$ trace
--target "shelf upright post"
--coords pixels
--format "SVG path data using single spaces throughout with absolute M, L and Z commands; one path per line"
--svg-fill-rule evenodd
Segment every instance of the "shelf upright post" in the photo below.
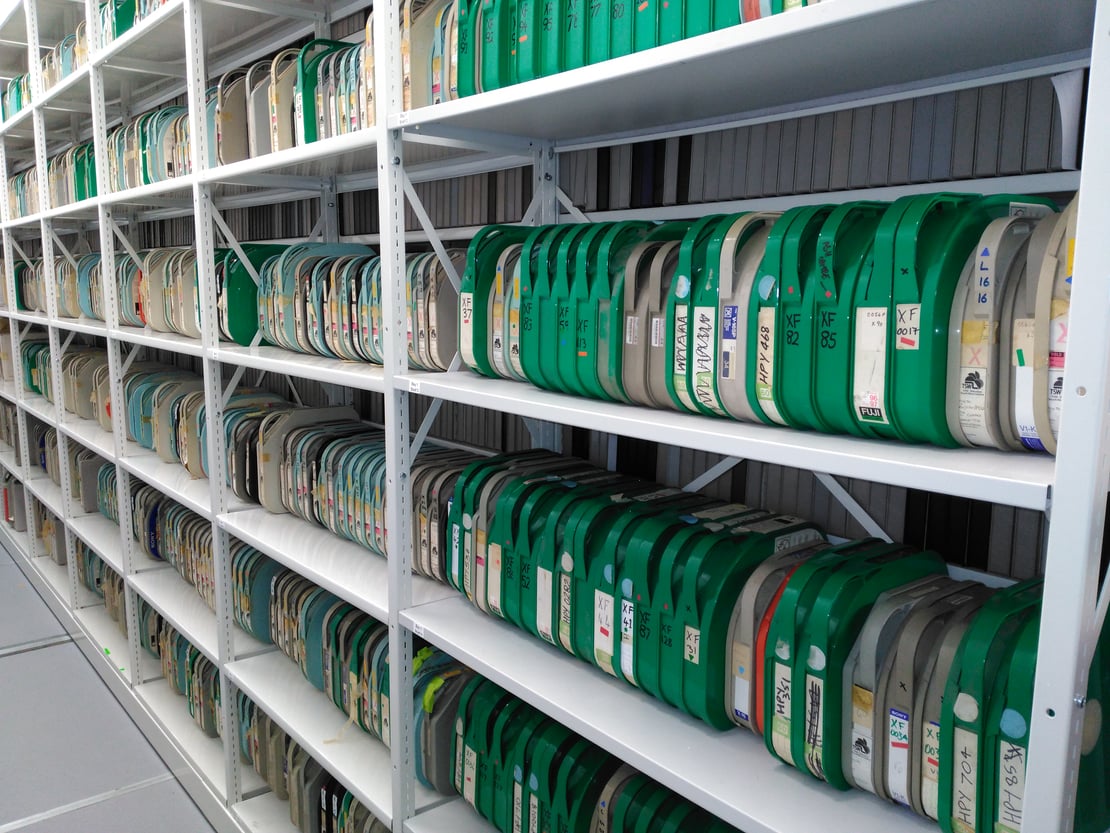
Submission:
M 28 46 L 28 73 L 30 77 L 32 108 L 32 127 L 36 164 L 36 187 L 38 195 L 39 214 L 49 209 L 50 201 L 43 111 L 37 106 L 44 94 L 39 36 L 37 0 L 24 0 Z M 41 542 L 36 533 L 33 499 L 25 489 L 25 499 L 28 515 L 28 528 L 31 552 L 34 557 L 45 554 L 40 548 Z M 56 349 L 56 334 L 52 326 L 48 325 L 47 330 L 51 353 Z M 47 250 L 47 241 L 40 239 L 44 257 Z M 31 457 L 26 457 L 29 475 Z M 24 389 L 24 399 L 27 393 Z
M 375 7 L 372 34 L 375 50 L 375 69 L 378 187 L 384 338 L 385 416 L 387 472 L 386 493 L 388 497 L 386 524 L 389 531 L 389 590 L 390 744 L 392 763 L 392 828 L 395 833 L 403 833 L 405 821 L 415 814 L 412 634 L 400 621 L 400 612 L 412 605 L 411 458 L 409 439 L 409 394 L 396 378 L 407 371 L 407 310 L 405 300 L 405 199 L 403 183 L 403 150 L 402 131 L 388 129 L 389 116 L 402 110 L 402 75 L 400 57 L 400 2 L 391 1 Z
M 212 185 L 193 180 L 194 230 L 201 309 L 206 420 L 209 427 L 207 434 L 214 581 L 216 590 L 217 650 L 220 677 L 222 734 L 228 806 L 242 800 L 242 790 L 237 739 L 239 735 L 238 718 L 233 685 L 226 671 L 227 665 L 235 659 L 231 560 L 228 534 L 215 519 L 227 510 L 227 492 L 224 468 L 226 457 L 226 439 L 222 430 L 224 405 L 221 364 L 214 358 L 219 336 L 214 255 Z M 204 37 L 202 0 L 185 0 L 185 29 L 191 165 L 194 174 L 208 168 L 208 148 L 214 137 L 209 135 L 205 104 L 206 73 L 206 43 Z
M 110 401 L 113 414 L 125 415 L 127 411 L 123 387 L 123 343 L 114 335 L 119 326 L 118 294 L 115 286 L 116 260 L 115 218 L 112 207 L 101 202 L 98 206 L 102 303 L 109 332 L 107 343 L 110 385 Z M 126 419 L 112 419 L 113 450 L 116 463 L 117 491 L 121 554 L 125 578 L 136 573 L 139 557 L 132 532 L 131 475 L 119 463 L 127 449 Z M 97 192 L 102 195 L 109 191 L 107 117 L 104 93 L 103 65 L 89 62 L 90 91 Z M 125 613 L 127 624 L 129 661 L 127 674 L 130 686 L 140 685 L 141 651 L 137 598 L 129 583 L 125 583 Z M 86 30 L 90 51 L 97 51 L 101 42 L 101 30 L 98 0 L 85 0 Z
M 533 198 L 535 210 L 531 212 L 533 225 L 552 225 L 559 222 L 560 207 L 558 196 L 558 158 L 553 141 L 536 141 L 532 147 Z M 533 448 L 542 448 L 561 453 L 563 448 L 563 427 L 553 422 L 537 419 L 526 419 L 525 423 L 531 439 Z
M 20 461 L 20 487 L 24 490 L 26 510 L 25 520 L 28 524 L 30 550 L 26 556 L 33 556 L 33 519 L 30 507 L 30 498 L 25 486 L 29 473 L 29 454 L 27 420 L 26 413 L 20 405 L 16 407 L 16 447 Z M 4 267 L 9 311 L 16 309 L 15 259 L 15 249 L 13 245 L 14 230 L 6 227 L 2 235 Z M 22 401 L 22 377 L 20 361 L 20 322 L 9 318 L 9 348 L 11 352 L 14 388 L 17 402 Z M 5 140 L 0 140 L 0 172 L 7 184 L 9 172 Z M 11 219 L 10 202 L 6 195 L 0 203 L 0 217 L 5 223 Z
M 1073 829 L 1083 723 L 1088 712 L 1086 694 L 1093 648 L 1105 622 L 1097 621 L 1097 599 L 1110 467 L 1110 350 L 1107 346 L 1110 318 L 1107 296 L 1110 291 L 1110 244 L 1104 231 L 1110 226 L 1110 208 L 1102 194 L 1110 179 L 1110 158 L 1101 150 L 1110 134 L 1110 3 L 1097 3 L 1094 23 L 1083 148 L 1082 173 L 1069 322 L 1067 367 L 1047 544 L 1047 556 L 1026 782 L 1027 788 L 1022 829 L 1066 833 Z

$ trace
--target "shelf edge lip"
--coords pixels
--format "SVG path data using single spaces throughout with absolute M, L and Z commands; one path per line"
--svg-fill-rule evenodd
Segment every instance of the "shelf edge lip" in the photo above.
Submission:
M 225 363 L 317 381 L 327 381 L 344 386 L 376 393 L 384 393 L 387 384 L 382 366 L 366 362 L 345 361 L 312 354 L 303 354 L 272 346 L 254 348 L 222 343 L 221 345 L 204 351 L 208 358 Z M 274 356 L 264 355 L 254 351 L 263 349 L 276 351 Z
M 935 492 L 1042 511 L 1048 507 L 1055 475 L 1055 459 L 1041 455 L 978 449 L 953 449 L 817 433 L 572 396 L 543 390 L 526 383 L 482 377 L 464 370 L 447 373 L 408 372 L 394 378 L 398 390 L 543 420 L 732 456 L 897 486 L 912 486 Z M 1043 469 L 1041 476 L 1029 476 L 1031 467 Z M 947 467 L 938 461 L 948 459 Z
M 313 142 L 206 169 L 199 174 L 199 181 L 206 184 L 237 184 L 236 179 L 270 173 L 285 167 L 317 162 L 337 154 L 346 155 L 377 148 L 376 126 L 370 125 L 352 133 L 342 134 Z M 324 178 L 307 175 L 311 179 Z
M 127 325 L 122 325 L 118 327 L 107 327 L 106 336 L 130 343 L 197 357 L 203 356 L 204 352 L 203 341 L 174 333 L 164 333 L 148 328 L 131 327 Z

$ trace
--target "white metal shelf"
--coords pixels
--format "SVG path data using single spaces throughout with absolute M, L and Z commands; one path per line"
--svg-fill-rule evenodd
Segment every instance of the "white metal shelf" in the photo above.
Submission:
M 190 585 L 173 569 L 159 569 L 132 575 L 127 580 L 131 587 L 151 604 L 168 621 L 199 650 L 214 662 L 218 662 L 217 643 L 218 639 L 216 616 L 200 597 L 196 589 Z M 248 656 L 271 650 L 271 646 L 265 645 L 240 629 L 233 628 L 233 642 L 236 656 Z
M 201 341 L 174 333 L 164 333 L 155 331 L 149 328 L 141 328 L 125 326 L 115 328 L 109 328 L 109 334 L 113 337 L 134 344 L 158 350 L 169 351 L 181 354 L 199 357 L 203 355 L 203 347 Z
M 189 713 L 186 698 L 175 693 L 165 679 L 157 679 L 135 687 L 134 692 L 168 738 L 195 767 L 210 788 L 226 801 L 227 794 L 223 744 L 220 738 L 210 738 L 204 734 Z M 244 767 L 241 771 L 243 790 L 246 795 L 266 788 L 261 778 L 251 770 Z
M 361 546 L 289 514 L 276 515 L 262 508 L 221 515 L 218 519 L 220 526 L 234 536 L 382 621 L 387 619 L 389 611 L 388 584 L 388 561 Z M 446 586 L 419 576 L 413 576 L 413 604 L 422 604 L 455 595 L 455 591 Z
M 399 378 L 398 384 L 410 392 L 542 420 L 727 455 L 894 485 L 910 485 L 923 490 L 1040 510 L 1047 508 L 1056 467 L 1051 456 L 975 449 L 947 449 L 800 431 L 576 397 L 544 390 L 525 383 L 487 378 L 464 371 L 449 373 L 411 373 Z
M 279 347 L 244 347 L 236 345 L 222 345 L 208 352 L 210 357 L 224 363 L 291 376 L 380 393 L 385 390 L 385 371 L 378 365 L 365 362 L 350 362 L 286 350 Z
M 267 792 L 232 806 L 232 811 L 249 833 L 299 833 L 299 828 L 294 825 L 290 818 L 290 803 L 279 799 L 271 792 Z
M 111 433 L 104 430 L 99 423 L 93 420 L 82 419 L 71 413 L 66 413 L 62 421 L 59 425 L 59 430 L 63 433 L 99 454 L 107 460 L 113 457 L 114 451 L 114 439 Z
M 96 554 L 119 574 L 124 574 L 121 531 L 119 525 L 102 515 L 94 513 L 79 517 L 67 519 L 67 523 L 71 530 L 93 550 Z
M 496 829 L 460 798 L 427 810 L 406 821 L 404 827 L 405 833 L 495 833 Z
M 48 508 L 57 518 L 61 519 L 65 517 L 64 508 L 64 498 L 61 487 L 44 474 L 40 477 L 34 477 L 28 480 L 25 485 L 30 492 L 37 500 Z
M 778 15 L 552 76 L 391 116 L 388 127 L 433 134 L 442 127 L 453 131 L 485 131 L 564 142 L 613 139 L 665 128 L 775 112 L 791 112 L 811 103 L 853 100 L 881 85 L 888 93 L 920 87 L 923 79 L 988 77 L 1004 66 L 1047 65 L 1089 50 L 1095 0 L 1076 0 L 1062 4 L 1052 0 L 893 0 L 879 4 L 866 0 L 839 0 L 806 8 L 799 13 Z
M 109 335 L 107 324 L 102 321 L 85 317 L 77 318 L 70 318 L 60 317 L 50 322 L 55 326 L 61 329 L 105 338 Z
M 8 312 L 10 318 L 26 323 L 38 324 L 44 327 L 48 326 L 50 322 L 50 317 L 44 312 L 36 310 L 29 310 L 13 309 Z
M 416 633 L 578 733 L 747 833 L 806 833 L 827 828 L 830 819 L 836 819 L 838 828 L 856 833 L 935 833 L 936 825 L 859 791 L 841 792 L 774 760 L 760 739 L 740 730 L 720 732 L 501 621 L 485 616 L 461 597 L 404 610 L 401 620 Z
M 164 462 L 153 452 L 143 448 L 136 443 L 128 441 L 125 455 L 117 461 L 127 471 L 193 511 L 207 518 L 211 518 L 211 506 L 208 480 L 203 479 L 194 479 L 181 464 Z
M 382 821 L 388 824 L 392 823 L 391 762 L 389 748 L 354 724 L 346 726 L 348 718 L 328 698 L 305 679 L 299 667 L 278 651 L 228 664 L 227 672 L 233 683 L 256 703 L 314 758 L 343 784 Z M 447 798 L 417 784 L 417 807 L 429 806 Z
M 32 567 L 44 580 L 62 605 L 69 607 L 70 589 L 68 572 L 66 566 L 57 564 L 47 555 L 27 559 Z
M 0 466 L 17 477 L 22 478 L 22 474 L 21 467 L 17 464 L 15 451 L 6 446 L 0 445 Z
M 18 398 L 14 381 L 10 380 L 0 380 L 0 397 L 14 403 L 18 402 Z
M 25 391 L 25 396 L 21 404 L 26 411 L 44 423 L 51 426 L 55 425 L 56 410 L 55 405 L 44 397 L 40 395 Z

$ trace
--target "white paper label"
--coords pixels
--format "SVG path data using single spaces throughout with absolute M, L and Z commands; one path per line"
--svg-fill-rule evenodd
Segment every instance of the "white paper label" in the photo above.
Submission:
M 621 626 L 620 659 L 621 672 L 625 679 L 635 685 L 634 656 L 633 650 L 634 646 L 634 636 L 633 631 L 635 615 L 634 603 L 627 599 L 621 599 Z
M 1035 321 L 1031 319 L 1019 319 L 1014 322 L 1012 364 L 1014 368 L 1014 418 L 1022 444 L 1031 449 L 1041 451 L 1045 450 L 1036 426 L 1034 401 L 1037 394 L 1034 384 L 1034 367 L 1035 363 L 1034 344 Z
M 952 827 L 958 833 L 975 833 L 977 820 L 978 762 L 978 737 L 975 733 L 961 727 L 956 727 L 954 731 L 954 747 L 955 759 L 951 763 L 953 769 L 952 792 Z
M 626 316 L 625 327 L 625 337 L 624 335 L 625 344 L 634 346 L 639 344 L 639 320 L 636 316 L 630 315 Z
M 522 785 L 518 782 L 514 783 L 513 800 L 513 833 L 522 833 L 522 804 L 523 800 L 522 793 Z
M 894 801 L 904 804 L 909 804 L 907 785 L 908 783 L 910 750 L 909 735 L 909 715 L 896 709 L 890 709 L 888 715 L 887 781 L 889 795 Z
M 603 670 L 610 674 L 615 676 L 612 662 L 613 658 L 613 641 L 614 613 L 615 602 L 613 596 L 595 588 L 594 635 L 594 641 L 595 663 Z
M 474 309 L 474 297 L 472 292 L 462 292 L 459 299 L 460 321 L 460 352 L 464 361 L 472 367 L 476 364 L 473 345 L 474 341 L 473 325 Z
M 751 704 L 751 648 L 748 644 L 736 642 L 733 646 L 734 669 L 733 694 L 733 715 L 747 726 L 750 722 Z
M 487 600 L 490 609 L 499 616 L 503 616 L 500 603 L 501 599 L 502 565 L 502 546 L 498 543 L 489 543 L 488 548 L 488 596 Z
M 918 350 L 920 346 L 921 334 L 920 328 L 921 320 L 921 304 L 896 304 L 897 323 L 896 328 L 896 350 Z
M 1062 406 L 1064 385 L 1068 327 L 1068 303 L 1063 301 L 1053 300 L 1053 316 L 1050 325 L 1048 377 L 1048 412 L 1050 425 L 1053 436 L 1058 438 Z
M 874 743 L 872 723 L 873 705 L 873 694 L 865 688 L 853 685 L 852 690 L 852 779 L 858 787 L 874 793 L 871 770 Z
M 938 819 L 939 797 L 940 734 L 940 725 L 935 722 L 930 722 L 924 728 L 924 734 L 922 746 L 922 772 L 921 795 L 923 808 L 928 816 L 934 820 Z
M 554 644 L 552 633 L 552 571 L 540 567 L 537 572 L 537 630 L 544 639 Z
M 691 352 L 693 360 L 693 388 L 698 404 L 723 414 L 714 392 L 714 382 L 716 375 L 716 311 L 714 307 L 699 306 L 694 308 L 693 330 L 691 334 Z
M 807 766 L 814 776 L 823 779 L 823 694 L 824 680 L 812 674 L 806 674 L 805 709 L 806 719 L 805 728 L 804 751 Z
M 676 387 L 678 378 L 685 378 L 687 369 L 688 331 L 688 308 L 682 304 L 676 304 L 674 311 L 674 340 L 673 373 L 676 378 Z
M 771 306 L 759 309 L 756 360 L 756 395 L 760 406 L 766 417 L 776 423 L 785 424 L 774 403 L 774 368 L 776 312 Z
M 539 807 L 538 796 L 533 793 L 529 797 L 529 833 L 540 833 L 539 822 Z
M 464 752 L 464 763 L 463 796 L 466 801 L 474 807 L 475 802 L 477 757 L 476 751 L 471 747 L 467 745 Z
M 559 626 L 559 640 L 566 652 L 573 652 L 573 646 L 571 642 L 571 576 L 563 572 L 560 576 L 560 603 Z
M 790 746 L 791 742 L 791 681 L 792 671 L 790 665 L 776 661 L 774 679 L 774 710 L 772 720 L 772 737 L 773 747 L 778 755 L 788 764 L 793 764 Z
M 658 348 L 665 346 L 665 335 L 666 323 L 664 317 L 660 316 L 653 316 L 651 319 L 651 347 Z
M 1003 740 L 1000 744 L 998 768 L 999 778 L 998 789 L 996 833 L 1020 833 L 1022 826 L 1024 795 L 1026 786 L 1026 747 Z
M 856 309 L 856 316 L 853 383 L 853 402 L 859 419 L 866 423 L 889 424 L 885 406 L 887 332 L 888 309 L 879 307 L 864 307 Z
M 969 441 L 977 445 L 992 445 L 992 440 L 987 430 L 986 400 L 992 380 L 989 374 L 987 365 L 992 339 L 992 332 L 988 322 L 979 320 L 964 320 L 961 327 L 961 353 L 959 411 L 960 425 Z
M 697 665 L 700 661 L 700 630 L 687 625 L 685 626 L 684 643 L 684 657 L 685 661 Z

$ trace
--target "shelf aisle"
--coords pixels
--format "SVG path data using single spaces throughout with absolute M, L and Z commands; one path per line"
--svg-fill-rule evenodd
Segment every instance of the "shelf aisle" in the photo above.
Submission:
M 6 749 L 36 749 L 36 754 L 18 756 L 0 767 L 5 786 L 5 801 L 0 802 L 0 827 L 44 833 L 64 833 L 71 830 L 107 830 L 124 822 L 129 829 L 157 829 L 170 833 L 212 833 L 212 828 L 122 706 L 95 671 L 112 674 L 107 665 L 126 661 L 126 640 L 101 606 L 79 609 L 75 615 L 81 631 L 73 642 L 29 582 L 4 578 L 5 592 L 19 592 L 19 599 L 5 597 L 4 609 L 20 615 L 17 621 L 0 616 L 0 699 L 6 710 L 19 713 L 19 719 L 0 722 L 0 746 Z M 10 553 L 17 562 L 0 566 L 0 570 L 32 569 L 20 553 Z M 20 649 L 9 654 L 1 649 L 15 645 Z M 117 670 L 113 675 L 121 686 L 123 678 Z

